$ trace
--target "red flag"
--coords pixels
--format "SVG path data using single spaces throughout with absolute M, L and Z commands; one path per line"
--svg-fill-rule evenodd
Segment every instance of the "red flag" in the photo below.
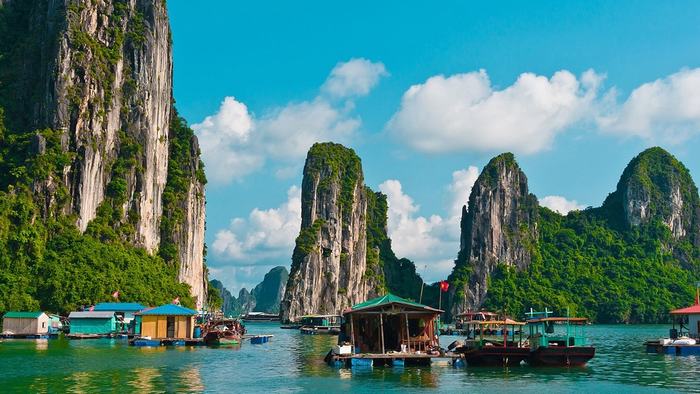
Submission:
M 440 284 L 440 290 L 443 292 L 447 292 L 449 288 L 449 282 L 447 281 L 441 281 Z
M 177 297 L 173 300 L 173 304 L 175 304 L 179 305 L 180 303 L 180 298 L 179 296 Z
M 116 291 L 112 293 L 112 297 L 116 299 L 117 298 L 119 297 L 119 291 Z

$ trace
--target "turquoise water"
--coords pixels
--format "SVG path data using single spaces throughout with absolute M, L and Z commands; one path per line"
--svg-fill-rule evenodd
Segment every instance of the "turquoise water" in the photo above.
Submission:
M 597 346 L 597 355 L 585 368 L 535 368 L 524 366 L 509 368 L 456 368 L 446 365 L 434 365 L 422 368 L 377 368 L 361 371 L 330 368 L 323 363 L 323 358 L 334 342 L 336 337 L 300 335 L 298 331 L 280 329 L 274 324 L 248 324 L 249 333 L 273 333 L 272 342 L 262 345 L 245 344 L 235 348 L 134 348 L 119 340 L 94 340 L 78 341 L 56 340 L 6 340 L 0 343 L 0 392 L 65 392 L 143 391 L 280 392 L 328 392 L 332 391 L 375 392 L 415 392 L 420 391 L 471 392 L 615 392 L 700 391 L 700 358 L 645 354 L 642 344 L 646 339 L 664 336 L 668 331 L 668 326 L 590 326 L 587 331 L 590 341 Z M 441 341 L 445 346 L 458 337 L 442 337 Z

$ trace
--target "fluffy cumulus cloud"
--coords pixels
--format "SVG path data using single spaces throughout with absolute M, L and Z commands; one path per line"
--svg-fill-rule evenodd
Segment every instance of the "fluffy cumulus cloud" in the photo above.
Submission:
M 630 136 L 637 136 L 648 140 L 669 143 L 679 143 L 700 132 L 700 68 L 694 69 L 685 69 L 669 76 L 645 83 L 633 90 L 626 100 L 618 104 L 617 94 L 614 89 L 609 93 L 602 113 L 598 118 L 599 127 L 604 131 Z
M 388 131 L 417 150 L 429 152 L 442 152 L 468 150 L 487 151 L 497 151 L 508 150 L 526 154 L 533 153 L 549 148 L 556 135 L 589 114 L 594 106 L 597 92 L 603 77 L 590 70 L 578 77 L 566 70 L 557 72 L 551 78 L 523 72 L 511 86 L 498 90 L 492 86 L 485 70 L 446 77 L 441 75 L 432 77 L 423 83 L 412 86 L 404 93 L 399 109 L 387 124 Z
M 388 75 L 384 64 L 380 62 L 376 63 L 363 58 L 356 58 L 348 61 L 339 63 L 334 68 L 321 89 L 329 95 L 340 98 L 346 97 L 367 95 L 371 90 L 379 81 L 381 77 Z
M 476 167 L 471 166 L 467 169 L 453 172 L 452 182 L 445 190 L 449 197 L 449 204 L 446 208 L 448 214 L 444 217 L 437 215 L 432 215 L 428 217 L 418 215 L 420 208 L 411 197 L 404 192 L 401 183 L 397 180 L 388 180 L 379 185 L 379 190 L 386 194 L 389 208 L 388 215 L 388 228 L 394 251 L 398 256 L 409 258 L 415 262 L 418 270 L 426 281 L 435 281 L 446 278 L 453 266 L 453 262 L 459 247 L 460 230 L 459 225 L 462 207 L 467 204 L 469 194 L 479 172 Z
M 290 258 L 294 245 L 295 238 L 299 231 L 301 224 L 301 205 L 300 188 L 293 186 L 288 190 L 286 202 L 275 208 L 265 210 L 256 208 L 251 211 L 247 218 L 238 217 L 231 220 L 229 227 L 217 232 L 212 247 L 213 252 L 218 262 L 232 262 L 236 265 L 245 265 L 268 264 L 272 261 L 286 261 Z
M 575 200 L 567 200 L 565 197 L 553 195 L 551 196 L 545 196 L 539 200 L 540 205 L 546 207 L 563 215 L 567 214 L 573 210 L 581 210 L 585 207 L 581 205 Z
M 361 126 L 361 120 L 354 115 L 352 98 L 367 94 L 386 73 L 384 65 L 364 59 L 353 59 L 335 66 L 321 90 L 318 96 L 308 101 L 292 102 L 280 107 L 267 109 L 259 117 L 252 113 L 245 104 L 232 97 L 226 97 L 215 114 L 206 117 L 203 121 L 191 126 L 198 136 L 209 179 L 213 184 L 226 184 L 244 177 L 261 168 L 269 161 L 274 161 L 279 167 L 276 172 L 282 178 L 294 172 L 296 162 L 303 157 L 314 142 L 325 141 L 348 142 Z

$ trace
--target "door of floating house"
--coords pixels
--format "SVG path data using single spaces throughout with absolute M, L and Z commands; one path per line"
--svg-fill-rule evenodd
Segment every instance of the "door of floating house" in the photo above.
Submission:
M 69 316 L 70 322 L 70 334 L 99 335 L 106 335 L 114 333 L 116 329 L 116 317 L 114 312 L 104 312 L 87 311 L 83 312 L 71 312 Z
M 49 316 L 43 312 L 11 312 L 6 313 L 3 317 L 3 334 L 18 335 L 43 335 L 49 333 Z
M 194 317 L 198 312 L 178 305 L 168 304 L 151 309 L 145 310 L 136 314 L 137 318 L 141 321 L 141 331 L 140 335 L 143 337 L 150 337 L 154 339 L 188 339 L 193 338 L 194 322 Z

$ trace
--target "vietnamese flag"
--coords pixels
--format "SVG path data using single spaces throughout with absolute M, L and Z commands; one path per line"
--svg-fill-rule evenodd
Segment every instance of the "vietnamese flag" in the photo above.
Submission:
M 447 281 L 441 281 L 440 284 L 440 290 L 443 292 L 447 292 L 449 288 L 449 282 Z
M 119 291 L 116 291 L 112 293 L 112 297 L 116 299 L 117 298 L 119 297 Z

